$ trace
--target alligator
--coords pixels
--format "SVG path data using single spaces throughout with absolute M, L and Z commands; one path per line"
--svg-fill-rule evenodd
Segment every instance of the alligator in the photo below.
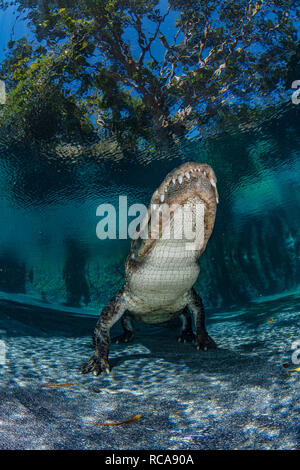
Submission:
M 86 363 L 82 364 L 82 373 L 92 372 L 96 376 L 102 372 L 110 372 L 108 359 L 110 343 L 130 342 L 134 336 L 132 321 L 133 319 L 150 324 L 161 324 L 179 316 L 182 322 L 182 330 L 178 342 L 193 342 L 198 350 L 205 350 L 217 347 L 213 339 L 208 335 L 205 325 L 205 312 L 202 300 L 193 287 L 200 272 L 199 258 L 204 251 L 213 230 L 218 200 L 217 181 L 214 171 L 209 165 L 195 162 L 186 162 L 169 173 L 152 196 L 147 214 L 140 225 L 139 236 L 132 240 L 131 247 L 125 266 L 125 285 L 109 302 L 102 311 L 96 326 L 93 337 L 95 353 Z M 120 318 L 124 332 L 110 341 L 110 329 Z M 185 229 L 188 219 L 184 217 L 190 213 L 191 230 L 187 235 Z M 197 213 L 202 214 L 201 223 L 197 225 L 196 220 Z M 181 217 L 177 216 L 181 208 Z M 194 321 L 194 332 L 193 330 L 192 317 Z

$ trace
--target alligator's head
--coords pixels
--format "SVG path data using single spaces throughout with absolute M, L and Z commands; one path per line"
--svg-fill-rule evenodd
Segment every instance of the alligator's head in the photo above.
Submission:
M 195 257 L 199 257 L 205 249 L 208 240 L 212 232 L 214 224 L 218 199 L 218 194 L 216 185 L 217 181 L 214 171 L 209 165 L 195 162 L 189 162 L 181 165 L 169 173 L 153 194 L 148 211 L 148 215 L 141 225 L 141 230 L 147 230 L 148 238 L 144 239 L 140 238 L 132 242 L 131 252 L 128 258 L 127 267 L 133 267 L 135 263 L 139 263 L 145 259 L 161 234 L 164 220 L 164 208 L 176 205 L 194 208 L 197 204 L 203 207 L 203 220 L 201 229 L 203 233 L 202 243 L 195 252 Z M 157 230 L 150 229 L 154 217 L 157 217 Z

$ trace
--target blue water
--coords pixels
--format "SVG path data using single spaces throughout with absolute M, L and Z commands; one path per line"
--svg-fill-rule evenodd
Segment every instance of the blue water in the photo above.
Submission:
M 234 305 L 266 296 L 297 291 L 299 284 L 299 175 L 299 136 L 296 119 L 298 113 L 293 110 L 276 121 L 276 133 L 273 122 L 261 132 L 244 133 L 207 142 L 184 142 L 180 154 L 153 162 L 145 161 L 143 155 L 135 162 L 123 160 L 111 153 L 110 158 L 100 163 L 89 162 L 82 156 L 76 160 L 76 164 L 33 157 L 23 149 L 16 149 L 14 154 L 2 148 L 0 166 L 0 181 L 2 226 L 0 236 L 2 270 L 0 274 L 0 290 L 17 294 L 21 293 L 31 298 L 57 304 L 67 302 L 77 307 L 99 310 L 122 284 L 124 264 L 129 248 L 129 240 L 98 240 L 95 227 L 100 219 L 96 215 L 97 207 L 103 203 L 112 203 L 118 212 L 118 196 L 128 196 L 128 204 L 141 203 L 148 205 L 153 192 L 169 171 L 182 162 L 190 160 L 209 163 L 217 173 L 220 201 L 213 235 L 201 260 L 201 273 L 197 285 L 208 308 L 219 308 Z M 63 273 L 65 268 L 69 272 L 75 287 L 66 286 Z M 78 294 L 72 299 L 72 288 Z
M 49 147 L 30 148 L 26 143 L 11 140 L 0 130 L 0 371 L 0 449 L 299 449 L 300 435 L 299 412 L 299 364 L 291 359 L 300 338 L 299 306 L 300 210 L 299 182 L 300 166 L 299 107 L 289 104 L 280 109 L 269 122 L 246 129 L 230 129 L 209 138 L 182 139 L 175 150 L 165 151 L 153 158 L 148 151 L 128 155 L 108 140 L 95 159 L 63 142 L 59 152 Z M 80 364 L 92 354 L 91 335 L 100 311 L 124 283 L 124 263 L 129 251 L 130 240 L 99 240 L 96 235 L 97 207 L 106 202 L 118 208 L 119 196 L 128 196 L 128 204 L 141 203 L 148 205 L 152 194 L 170 170 L 187 160 L 210 164 L 217 175 L 220 200 L 213 234 L 200 261 L 201 271 L 196 286 L 208 313 L 208 331 L 219 347 L 215 350 L 198 352 L 191 344 L 177 344 L 178 323 L 155 327 L 136 324 L 137 335 L 133 343 L 111 346 L 111 374 L 97 377 L 80 375 Z M 141 413 L 142 419 L 122 427 L 101 428 L 93 423 L 121 421 Z M 7 40 L 15 22 L 11 11 L 2 17 L 3 34 Z M 15 34 L 19 37 L 29 31 L 17 23 Z M 50 389 L 44 385 L 71 383 L 71 386 Z M 113 335 L 120 331 L 120 324 L 113 327 Z
M 73 165 L 37 159 L 23 151 L 1 150 L 1 198 L 0 271 L 1 299 L 0 333 L 6 347 L 6 362 L 0 369 L 1 390 L 0 395 L 0 449 L 294 449 L 299 448 L 299 373 L 291 371 L 297 367 L 292 361 L 293 343 L 299 339 L 299 158 L 299 136 L 296 132 L 293 113 L 284 116 L 282 127 L 275 133 L 272 126 L 259 133 L 237 135 L 207 143 L 187 143 L 180 155 L 155 162 L 142 161 L 121 163 L 113 153 L 109 162 L 89 163 L 83 158 Z M 112 345 L 110 355 L 112 374 L 98 377 L 79 375 L 79 366 L 92 353 L 91 334 L 99 311 L 123 284 L 124 262 L 130 245 L 127 240 L 100 241 L 96 236 L 96 208 L 102 202 L 117 203 L 119 195 L 127 195 L 129 203 L 141 202 L 147 204 L 153 191 L 168 171 L 180 162 L 190 160 L 209 163 L 216 170 L 220 198 L 215 229 L 201 262 L 201 272 L 196 286 L 208 310 L 208 331 L 218 344 L 217 351 L 199 352 L 191 345 L 177 345 L 178 326 L 156 327 L 135 325 L 137 332 L 135 341 L 128 345 Z M 139 414 L 142 419 L 121 428 L 99 428 L 94 422 L 117 422 Z M 71 387 L 47 389 L 45 384 L 73 383 Z M 118 334 L 118 324 L 111 333 Z

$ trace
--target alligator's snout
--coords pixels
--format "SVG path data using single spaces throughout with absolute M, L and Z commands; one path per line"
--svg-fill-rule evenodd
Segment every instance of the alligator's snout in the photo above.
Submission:
M 217 188 L 217 180 L 213 169 L 208 165 L 195 162 L 187 162 L 176 168 L 168 174 L 160 186 L 153 194 L 151 202 L 153 204 L 160 204 L 164 203 L 171 204 L 176 202 L 178 204 L 184 204 L 191 196 L 196 197 L 198 196 L 206 205 L 211 207 L 219 202 L 219 198 Z
M 127 267 L 128 271 L 132 262 L 141 261 L 155 246 L 156 240 L 164 237 L 163 229 L 167 226 L 167 234 L 169 221 L 172 226 L 172 219 L 168 209 L 175 210 L 179 207 L 183 208 L 187 206 L 187 210 L 195 215 L 199 206 L 204 206 L 204 220 L 200 229 L 204 231 L 204 239 L 201 249 L 195 251 L 195 258 L 199 257 L 204 250 L 212 232 L 214 225 L 218 200 L 217 181 L 214 171 L 209 165 L 195 162 L 188 162 L 181 165 L 168 174 L 153 195 L 150 204 L 147 215 L 141 224 L 141 232 L 143 236 L 137 240 L 133 240 L 131 248 L 131 254 L 128 260 Z M 184 233 L 185 218 L 183 217 L 178 228 L 180 233 Z M 179 222 L 174 223 L 173 217 L 173 229 L 175 235 L 175 230 Z M 185 236 L 181 239 L 185 242 Z

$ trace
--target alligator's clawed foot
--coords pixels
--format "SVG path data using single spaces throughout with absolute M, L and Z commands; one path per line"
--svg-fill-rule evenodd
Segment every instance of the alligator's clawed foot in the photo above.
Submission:
M 195 341 L 195 337 L 194 333 L 190 330 L 183 330 L 180 335 L 177 339 L 178 342 L 186 343 L 187 342 L 193 342 Z
M 101 372 L 105 372 L 109 373 L 110 371 L 110 367 L 108 361 L 105 359 L 100 358 L 94 355 L 89 359 L 86 363 L 82 364 L 81 371 L 81 373 L 85 374 L 91 372 L 94 374 L 92 375 L 98 376 Z
M 124 333 L 120 335 L 113 338 L 112 338 L 111 342 L 116 344 L 123 343 L 127 343 L 133 340 L 134 334 L 131 332 L 124 332 Z
M 205 332 L 206 333 L 204 333 L 197 337 L 195 343 L 197 350 L 203 350 L 205 351 L 209 349 L 215 349 L 218 347 L 217 346 L 213 339 Z

